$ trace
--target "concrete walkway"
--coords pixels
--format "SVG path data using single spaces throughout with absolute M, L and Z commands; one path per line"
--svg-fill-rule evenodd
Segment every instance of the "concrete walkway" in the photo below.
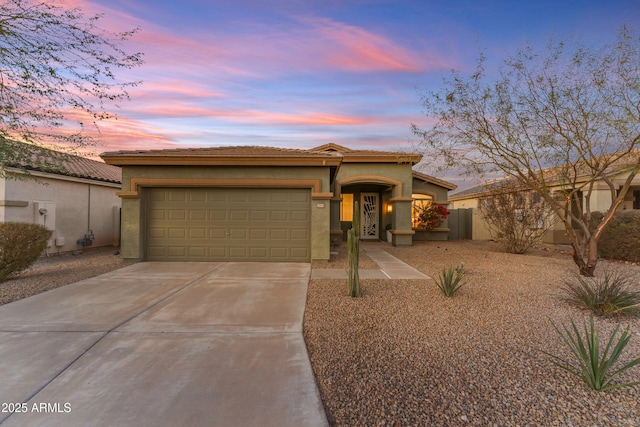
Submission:
M 297 263 L 139 263 L 110 273 L 60 288 L 0 307 L 0 401 L 3 405 L 0 420 L 2 426 L 323 426 L 328 425 L 302 336 L 302 325 L 310 265 Z
M 360 279 L 427 279 L 431 278 L 383 250 L 382 243 L 373 243 L 361 242 L 360 249 L 374 262 L 378 265 L 379 270 L 369 269 L 359 269 L 359 275 Z M 311 279 L 347 279 L 348 274 L 346 269 L 313 269 L 311 275 Z

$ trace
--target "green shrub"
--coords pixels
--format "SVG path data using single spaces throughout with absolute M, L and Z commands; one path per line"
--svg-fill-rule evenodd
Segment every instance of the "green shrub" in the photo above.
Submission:
M 23 271 L 33 264 L 42 253 L 46 247 L 47 241 L 51 236 L 51 232 L 43 226 L 36 224 L 17 222 L 5 222 L 0 224 L 0 282 L 5 280 Z
M 640 227 L 640 210 L 618 211 L 613 217 L 610 223 L 606 226 L 604 231 L 598 242 L 598 253 L 600 257 L 610 259 L 623 260 L 633 262 L 640 262 Z M 600 212 L 593 212 L 591 222 L 593 229 L 598 224 L 604 215 Z
M 455 268 L 450 267 L 450 268 L 443 269 L 436 280 L 436 284 L 445 297 L 453 297 L 458 290 L 466 284 L 462 281 L 465 274 L 463 264 Z
M 567 295 L 567 300 L 577 306 L 588 310 L 595 314 L 611 315 L 630 314 L 635 314 L 640 313 L 640 290 L 633 289 L 629 277 L 603 269 L 602 276 L 592 278 L 581 276 L 577 276 L 573 279 L 566 282 L 563 288 Z
M 619 369 L 612 371 L 613 368 L 630 338 L 628 326 L 618 338 L 617 335 L 620 325 L 615 328 L 601 355 L 598 329 L 595 328 L 593 316 L 590 316 L 590 329 L 584 324 L 584 338 L 575 324 L 571 319 L 571 329 L 562 324 L 562 331 L 555 323 L 551 322 L 555 330 L 569 348 L 577 360 L 577 366 L 566 360 L 546 352 L 541 351 L 551 358 L 552 363 L 583 380 L 594 390 L 605 391 L 622 387 L 638 385 L 640 381 L 613 385 L 609 385 L 614 378 L 628 369 L 640 364 L 640 358 L 636 358 Z

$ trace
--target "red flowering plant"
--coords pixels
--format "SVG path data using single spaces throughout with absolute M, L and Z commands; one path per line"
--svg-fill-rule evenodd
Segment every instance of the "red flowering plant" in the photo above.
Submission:
M 418 212 L 417 217 L 417 222 L 420 226 L 428 231 L 441 226 L 445 219 L 449 216 L 451 212 L 443 206 L 441 205 L 428 204 L 428 205 L 417 207 Z

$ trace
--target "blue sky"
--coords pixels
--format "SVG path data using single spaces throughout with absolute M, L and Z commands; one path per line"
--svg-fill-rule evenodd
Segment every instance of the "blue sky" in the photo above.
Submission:
M 265 145 L 293 148 L 308 148 L 331 142 L 358 149 L 409 150 L 415 138 L 410 131 L 411 123 L 428 126 L 430 120 L 422 114 L 420 96 L 429 90 L 435 90 L 450 69 L 473 70 L 479 49 L 485 49 L 492 65 L 526 43 L 542 46 L 552 37 L 563 38 L 571 36 L 593 43 L 613 39 L 620 25 L 640 23 L 640 0 L 574 1 L 388 0 L 188 0 L 178 1 L 144 0 L 66 0 L 62 3 L 79 6 L 88 13 L 104 12 L 103 27 L 115 30 L 140 28 L 130 47 L 145 53 L 145 65 L 123 76 L 144 82 L 131 91 L 131 101 L 120 105 L 118 121 L 101 124 L 104 139 L 97 151 L 232 145 Z

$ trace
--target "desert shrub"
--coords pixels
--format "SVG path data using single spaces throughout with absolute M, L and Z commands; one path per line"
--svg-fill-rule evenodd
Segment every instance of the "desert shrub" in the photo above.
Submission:
M 465 273 L 463 264 L 453 269 L 452 267 L 443 269 L 436 280 L 436 284 L 445 297 L 453 297 L 460 288 L 466 284 L 463 281 Z
M 551 321 L 554 328 L 563 341 L 567 345 L 577 362 L 577 366 L 573 363 L 545 351 L 541 351 L 551 358 L 552 363 L 583 380 L 591 388 L 595 390 L 604 391 L 622 387 L 638 385 L 640 381 L 620 384 L 610 385 L 611 380 L 628 369 L 640 364 L 640 358 L 635 359 L 614 371 L 613 368 L 630 338 L 629 325 L 618 338 L 619 324 L 615 329 L 604 348 L 601 352 L 599 333 L 595 326 L 593 317 L 591 315 L 589 329 L 585 323 L 583 337 L 575 323 L 571 320 L 571 328 L 563 324 L 561 328 Z
M 47 242 L 52 232 L 41 225 L 28 223 L 16 222 L 5 222 L 0 224 L 0 282 L 5 280 L 17 274 L 26 269 L 34 263 L 46 247 Z
M 589 278 L 591 277 L 577 276 L 570 280 L 566 281 L 563 288 L 567 295 L 568 301 L 595 314 L 611 315 L 630 314 L 635 314 L 640 313 L 640 290 L 634 289 L 633 284 L 630 278 L 608 270 L 604 270 L 600 276 Z
M 640 210 L 628 210 L 615 213 L 612 219 L 605 229 L 598 242 L 598 252 L 599 256 L 609 259 L 623 260 L 633 262 L 640 262 L 640 221 Z M 604 215 L 600 212 L 592 212 L 591 223 L 594 228 L 601 220 Z
M 523 189 L 518 183 L 508 183 L 494 188 L 488 189 L 480 200 L 479 211 L 482 218 L 486 223 L 490 231 L 492 238 L 501 243 L 508 252 L 518 254 L 524 253 L 532 246 L 540 241 L 545 233 L 552 228 L 557 220 L 556 215 L 541 198 L 539 194 Z

